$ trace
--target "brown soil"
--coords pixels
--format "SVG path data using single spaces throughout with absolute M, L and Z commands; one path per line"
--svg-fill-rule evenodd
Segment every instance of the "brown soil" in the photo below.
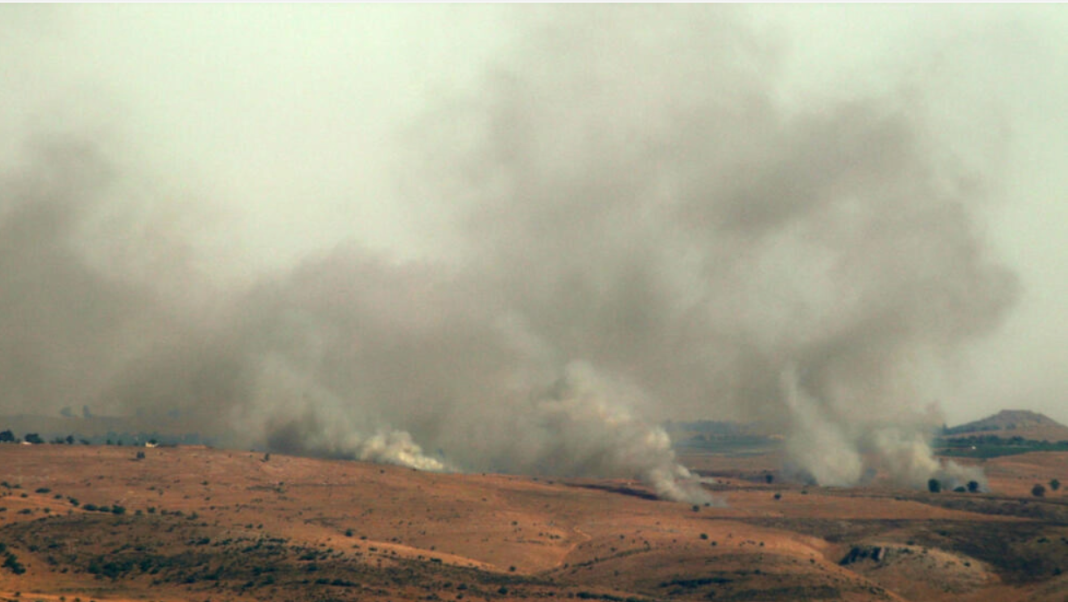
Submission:
M 193 447 L 161 448 L 0 445 L 0 540 L 24 572 L 0 567 L 0 599 L 57 602 L 305 600 L 496 600 L 560 597 L 608 600 L 793 600 L 797 599 L 890 600 L 1062 600 L 1068 588 L 1062 569 L 1068 569 L 1068 498 L 1059 490 L 1034 499 L 1030 487 L 1063 474 L 1068 454 L 1031 454 L 991 460 L 985 464 L 994 492 L 989 494 L 931 493 L 879 487 L 838 490 L 781 483 L 774 455 L 744 458 L 686 457 L 691 466 L 723 475 L 712 488 L 725 507 L 700 507 L 651 499 L 650 491 L 635 481 L 537 479 L 517 476 L 428 474 L 397 467 Z

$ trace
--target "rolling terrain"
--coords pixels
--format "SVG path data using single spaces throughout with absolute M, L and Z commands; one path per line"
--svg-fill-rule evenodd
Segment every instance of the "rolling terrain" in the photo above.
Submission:
M 960 425 L 947 430 L 946 437 L 964 437 L 988 434 L 1007 439 L 1017 437 L 1028 440 L 1047 441 L 1051 442 L 1068 441 L 1068 427 L 1042 414 L 1024 410 L 1003 410 L 998 413 L 979 420 Z
M 929 493 L 874 486 L 843 491 L 778 482 L 774 454 L 736 458 L 705 457 L 719 476 L 712 488 L 723 505 L 698 507 L 654 499 L 650 491 L 633 481 L 534 478 L 488 474 L 433 474 L 399 467 L 197 447 L 134 447 L 0 444 L 0 538 L 6 563 L 0 570 L 0 598 L 54 602 L 276 600 L 492 600 L 566 598 L 611 600 L 1064 600 L 1068 583 L 1068 497 L 1059 489 L 1034 498 L 1031 486 L 1064 475 L 1068 454 L 1038 452 L 985 462 L 993 494 Z M 701 470 L 701 458 L 684 455 L 683 460 Z

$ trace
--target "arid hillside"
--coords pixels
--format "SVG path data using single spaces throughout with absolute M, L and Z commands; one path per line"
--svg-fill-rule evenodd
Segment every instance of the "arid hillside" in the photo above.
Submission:
M 998 413 L 976 421 L 971 422 L 948 429 L 947 435 L 958 437 L 981 435 L 995 435 L 1007 439 L 1014 437 L 1020 437 L 1024 439 L 1055 442 L 1062 441 L 1068 441 L 1068 427 L 1042 414 L 1025 410 L 1003 410 Z
M 646 488 L 631 481 L 551 480 L 488 474 L 431 474 L 398 467 L 196 447 L 152 448 L 0 444 L 0 541 L 3 545 L 0 590 L 2 599 L 60 602 L 279 600 L 493 600 L 567 598 L 612 600 L 1064 600 L 1068 583 L 1068 497 L 1047 482 L 1067 473 L 1067 454 L 1024 454 L 986 462 L 993 493 L 921 492 L 878 487 L 838 490 L 781 483 L 775 456 L 684 458 L 721 475 L 711 488 L 724 505 L 697 506 L 656 500 Z M 1031 495 L 1035 483 L 1047 483 L 1043 497 Z

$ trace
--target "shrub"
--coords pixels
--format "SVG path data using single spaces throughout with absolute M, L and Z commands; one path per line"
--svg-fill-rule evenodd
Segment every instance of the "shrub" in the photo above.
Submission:
M 973 480 L 968 482 L 967 486 L 967 490 L 971 493 L 975 493 L 979 491 L 979 483 Z
M 1058 479 L 1054 478 L 1049 483 L 1050 489 L 1053 491 L 1057 491 L 1060 487 L 1060 482 Z
M 942 487 L 940 481 L 933 478 L 928 481 L 928 488 L 931 493 L 939 493 Z
M 11 570 L 15 575 L 20 575 L 26 572 L 25 567 L 20 563 L 19 563 L 17 558 L 13 553 L 7 552 L 5 561 L 2 566 Z
M 1043 497 L 1046 490 L 1044 486 L 1040 484 L 1035 484 L 1031 492 L 1033 496 L 1038 497 Z

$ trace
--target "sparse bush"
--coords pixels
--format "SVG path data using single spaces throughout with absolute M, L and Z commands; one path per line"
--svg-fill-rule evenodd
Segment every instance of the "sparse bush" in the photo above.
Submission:
M 695 512 L 699 512 L 700 510 L 700 506 L 695 504 L 695 505 L 692 506 L 692 511 Z
M 144 451 L 137 451 L 135 459 L 137 460 L 141 460 L 145 459 L 146 456 Z
M 35 493 L 42 494 L 46 494 L 51 492 L 51 489 L 46 487 L 41 487 L 37 489 L 36 488 Z
M 967 488 L 963 486 L 959 486 L 953 489 L 953 491 L 957 493 L 963 493 L 967 492 Z
M 1055 491 L 1059 490 L 1061 484 L 1059 480 L 1055 478 L 1049 482 L 1050 490 Z
M 1035 484 L 1031 492 L 1033 496 L 1038 497 L 1044 497 L 1046 490 L 1044 486 L 1040 484 Z
M 7 552 L 5 561 L 2 566 L 11 570 L 16 575 L 20 575 L 26 572 L 25 568 L 18 560 L 14 553 Z
M 769 473 L 765 475 L 765 480 L 767 484 L 772 484 L 774 480 L 774 478 L 773 474 Z
M 701 533 L 700 535 L 700 539 L 705 540 L 707 540 L 709 537 L 707 533 Z
M 775 500 L 781 500 L 782 496 L 782 494 L 777 492 L 773 496 Z

